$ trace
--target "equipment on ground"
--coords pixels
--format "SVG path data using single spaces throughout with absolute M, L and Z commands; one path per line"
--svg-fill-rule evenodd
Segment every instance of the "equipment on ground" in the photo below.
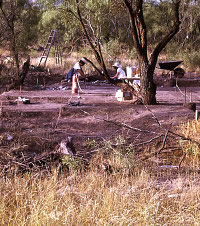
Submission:
M 57 30 L 51 30 L 50 34 L 48 38 L 48 40 L 44 49 L 40 58 L 40 60 L 38 65 L 39 66 L 37 67 L 42 66 L 41 64 L 43 63 L 43 67 L 47 66 L 46 65 L 47 60 L 50 52 L 51 47 L 54 46 L 55 48 L 55 52 L 56 64 L 58 64 L 62 65 L 62 57 L 60 47 L 59 38 L 59 34 Z
M 129 91 L 122 91 L 121 89 L 117 91 L 115 97 L 116 97 L 118 101 L 122 101 L 131 100 L 133 99 L 133 96 L 131 92 Z

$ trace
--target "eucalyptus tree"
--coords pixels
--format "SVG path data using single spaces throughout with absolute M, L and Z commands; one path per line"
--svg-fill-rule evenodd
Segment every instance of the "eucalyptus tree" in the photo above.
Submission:
M 182 16 L 182 23 L 180 27 L 180 31 L 177 36 L 176 40 L 178 43 L 181 51 L 188 51 L 186 50 L 193 51 L 199 51 L 200 41 L 200 1 L 194 0 L 189 0 L 191 1 L 186 0 L 182 0 L 181 9 L 180 7 L 180 12 Z
M 95 0 L 97 1 L 91 0 L 84 1 L 80 2 L 80 6 L 81 14 L 84 18 L 84 23 L 87 24 L 87 30 L 90 36 L 95 36 L 100 38 L 103 45 L 113 40 L 117 40 L 122 43 L 126 42 L 128 37 L 127 32 L 129 25 L 129 21 L 127 20 L 127 16 L 124 16 L 124 12 L 118 11 L 118 6 L 114 4 L 109 0 Z M 81 24 L 79 23 L 79 19 L 77 13 L 77 6 L 75 0 L 67 0 L 69 1 L 64 0 L 57 8 L 62 18 L 62 21 L 65 25 L 65 40 L 70 41 L 76 42 L 79 47 L 82 44 L 88 44 L 85 42 L 85 38 L 81 29 Z
M 111 79 L 108 73 L 104 59 L 102 51 L 102 45 L 106 38 L 107 40 L 112 36 L 113 23 L 111 19 L 111 15 L 110 7 L 113 4 L 111 0 L 101 0 L 96 1 L 92 0 L 88 0 L 82 1 L 76 0 L 74 1 L 66 1 L 64 12 L 68 15 L 72 15 L 80 25 L 82 29 L 82 36 L 86 39 L 89 46 L 93 52 L 94 55 L 99 66 L 94 65 L 94 63 L 87 59 L 90 64 L 106 79 L 111 83 L 119 86 L 124 88 L 125 83 L 119 81 L 115 81 Z M 104 33 L 107 32 L 107 35 Z
M 28 48 L 28 46 L 37 41 L 37 25 L 40 18 L 40 14 L 38 8 L 33 6 L 32 3 L 27 0 L 10 0 L 6 1 L 2 1 L 2 4 L 0 4 L 0 15 L 1 21 L 0 19 L 1 28 L 0 32 L 1 42 L 1 47 L 7 48 L 9 47 L 12 56 L 13 56 L 16 68 L 16 80 L 20 80 L 20 59 L 24 54 Z
M 121 0 L 126 8 L 128 13 L 132 30 L 132 34 L 134 42 L 134 45 L 137 51 L 140 68 L 141 74 L 141 84 L 140 91 L 142 98 L 144 104 L 156 104 L 156 87 L 153 80 L 153 76 L 157 61 L 159 55 L 169 42 L 177 33 L 179 29 L 181 23 L 179 15 L 180 4 L 180 0 L 171 2 L 171 8 L 172 6 L 174 16 L 168 27 L 165 28 L 166 34 L 162 36 L 161 40 L 155 47 L 152 51 L 152 53 L 148 53 L 148 48 L 149 42 L 148 44 L 147 28 L 144 17 L 143 8 L 144 10 L 144 0 Z

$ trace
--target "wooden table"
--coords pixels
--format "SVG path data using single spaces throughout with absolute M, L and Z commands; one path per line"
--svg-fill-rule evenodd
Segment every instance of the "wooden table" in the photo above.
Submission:
M 124 83 L 125 81 L 129 83 L 129 82 L 132 83 L 133 83 L 134 80 L 140 81 L 140 77 L 131 77 L 127 78 L 129 77 L 123 77 L 125 78 L 120 78 Z M 137 84 L 140 82 L 135 83 Z
M 140 77 L 123 77 L 125 78 L 120 78 L 120 79 L 125 81 L 126 80 L 131 81 L 136 80 L 140 80 Z

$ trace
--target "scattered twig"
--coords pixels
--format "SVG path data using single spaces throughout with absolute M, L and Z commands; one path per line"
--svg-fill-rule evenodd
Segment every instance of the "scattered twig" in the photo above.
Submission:
M 162 133 L 161 135 L 159 135 L 155 137 L 154 137 L 151 139 L 147 141 L 136 144 L 133 145 L 133 147 L 134 147 L 142 145 L 148 144 L 157 139 L 161 138 L 163 135 Z
M 158 152 L 158 154 L 164 149 L 166 142 L 169 130 L 167 130 L 164 137 L 163 141 L 163 145 L 162 146 Z
M 186 155 L 185 151 L 178 165 L 179 170 L 180 168 L 182 163 L 186 156 Z

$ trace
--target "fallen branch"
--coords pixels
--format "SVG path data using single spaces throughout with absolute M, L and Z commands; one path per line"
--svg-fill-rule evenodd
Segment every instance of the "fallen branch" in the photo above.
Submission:
M 83 110 L 81 110 L 82 112 L 86 114 L 91 116 L 96 119 L 107 122 L 111 124 L 113 124 L 119 127 L 124 127 L 134 131 L 147 133 L 151 133 L 155 134 L 156 132 L 146 130 L 142 130 L 138 128 L 132 127 L 124 123 L 115 122 L 113 121 L 104 119 L 94 116 L 87 112 Z
M 177 136 L 183 139 L 183 140 L 187 140 L 195 143 L 199 145 L 200 145 L 200 143 L 196 141 L 191 138 L 186 138 L 185 136 L 181 135 L 169 130 L 169 133 L 174 134 L 172 135 Z
M 182 150 L 182 147 L 175 147 L 173 148 L 169 147 L 171 148 L 168 147 L 164 148 L 169 150 L 163 151 L 162 150 L 162 154 L 170 153 L 178 150 Z
M 147 106 L 147 105 L 144 104 L 144 106 L 152 115 L 155 120 L 158 124 L 160 128 L 162 128 L 161 124 L 155 115 Z
M 163 135 L 162 133 L 161 135 L 154 137 L 151 139 L 147 141 L 136 144 L 133 145 L 133 147 L 139 146 L 142 145 L 148 144 L 157 139 L 161 138 Z

